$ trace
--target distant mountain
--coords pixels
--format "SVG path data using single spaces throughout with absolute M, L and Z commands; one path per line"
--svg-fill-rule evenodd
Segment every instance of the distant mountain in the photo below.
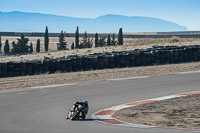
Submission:
M 178 24 L 160 19 L 147 17 L 143 17 L 135 16 L 131 17 L 118 15 L 114 15 L 110 14 L 102 16 L 99 17 L 94 19 L 90 18 L 78 18 L 62 16 L 51 15 L 49 14 L 31 13 L 19 12 L 16 11 L 12 12 L 0 12 L 0 31 L 13 32 L 44 32 L 45 28 L 45 26 L 48 26 L 49 30 L 49 32 L 59 32 L 63 30 L 67 32 L 75 32 L 76 28 L 78 25 L 80 29 L 80 33 L 86 31 L 92 33 L 98 32 L 99 33 L 103 33 L 118 32 L 119 28 L 121 28 L 122 27 L 124 32 L 155 32 L 178 31 L 185 31 L 188 29 L 184 26 L 178 25 Z

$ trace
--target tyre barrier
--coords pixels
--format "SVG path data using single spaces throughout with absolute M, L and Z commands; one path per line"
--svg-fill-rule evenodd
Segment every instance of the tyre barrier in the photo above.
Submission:
M 139 49 L 124 51 L 117 51 L 101 53 L 96 53 L 88 55 L 80 56 L 75 55 L 73 56 L 67 56 L 66 58 L 50 59 L 39 60 L 35 60 L 16 62 L 0 62 L 0 78 L 7 77 L 22 76 L 29 75 L 33 75 L 49 73 L 49 74 L 59 72 L 63 73 L 68 72 L 86 71 L 93 70 L 103 69 L 122 68 L 128 67 L 147 66 L 156 65 L 171 64 L 180 63 L 195 62 L 200 61 L 200 45 L 195 45 L 191 46 L 158 46 L 146 49 Z

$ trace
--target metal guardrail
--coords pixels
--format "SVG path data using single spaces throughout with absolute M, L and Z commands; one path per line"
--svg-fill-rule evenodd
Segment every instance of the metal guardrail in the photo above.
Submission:
M 173 36 L 177 36 L 183 38 L 200 38 L 200 31 L 184 31 L 182 32 L 150 32 L 128 33 L 124 33 L 124 38 L 171 38 Z M 38 32 L 0 32 L 0 36 L 21 36 L 19 35 L 23 34 L 28 37 L 43 37 L 44 35 L 44 33 L 40 32 L 36 33 Z M 64 36 L 67 37 L 75 37 L 75 33 L 64 33 Z M 49 37 L 59 37 L 60 33 L 49 33 Z M 113 33 L 99 33 L 99 37 L 106 36 Z M 87 33 L 88 37 L 95 37 L 95 34 L 93 33 Z M 83 37 L 84 33 L 80 33 L 79 37 Z M 115 33 L 116 35 L 117 37 L 117 33 Z

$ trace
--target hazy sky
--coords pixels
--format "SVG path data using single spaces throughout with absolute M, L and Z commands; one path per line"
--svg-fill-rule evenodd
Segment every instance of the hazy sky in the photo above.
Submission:
M 117 14 L 129 16 L 143 16 L 150 17 L 159 18 L 179 24 L 185 26 L 190 30 L 200 30 L 200 0 L 0 0 L 0 11 L 7 12 L 13 11 L 34 12 L 39 13 L 52 14 L 66 16 L 78 17 L 87 18 L 94 18 L 102 15 L 109 14 Z

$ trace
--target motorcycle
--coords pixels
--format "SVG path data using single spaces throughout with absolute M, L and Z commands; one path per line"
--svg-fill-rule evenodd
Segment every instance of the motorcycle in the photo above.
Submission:
M 82 118 L 84 120 L 86 115 L 83 113 L 82 112 L 85 112 L 83 111 L 84 109 L 82 105 L 77 105 L 79 106 L 73 106 L 69 112 L 68 113 L 68 117 L 67 115 L 66 119 L 75 120 L 79 120 L 77 119 Z M 80 114 L 81 113 L 82 113 L 82 115 L 81 117 Z

